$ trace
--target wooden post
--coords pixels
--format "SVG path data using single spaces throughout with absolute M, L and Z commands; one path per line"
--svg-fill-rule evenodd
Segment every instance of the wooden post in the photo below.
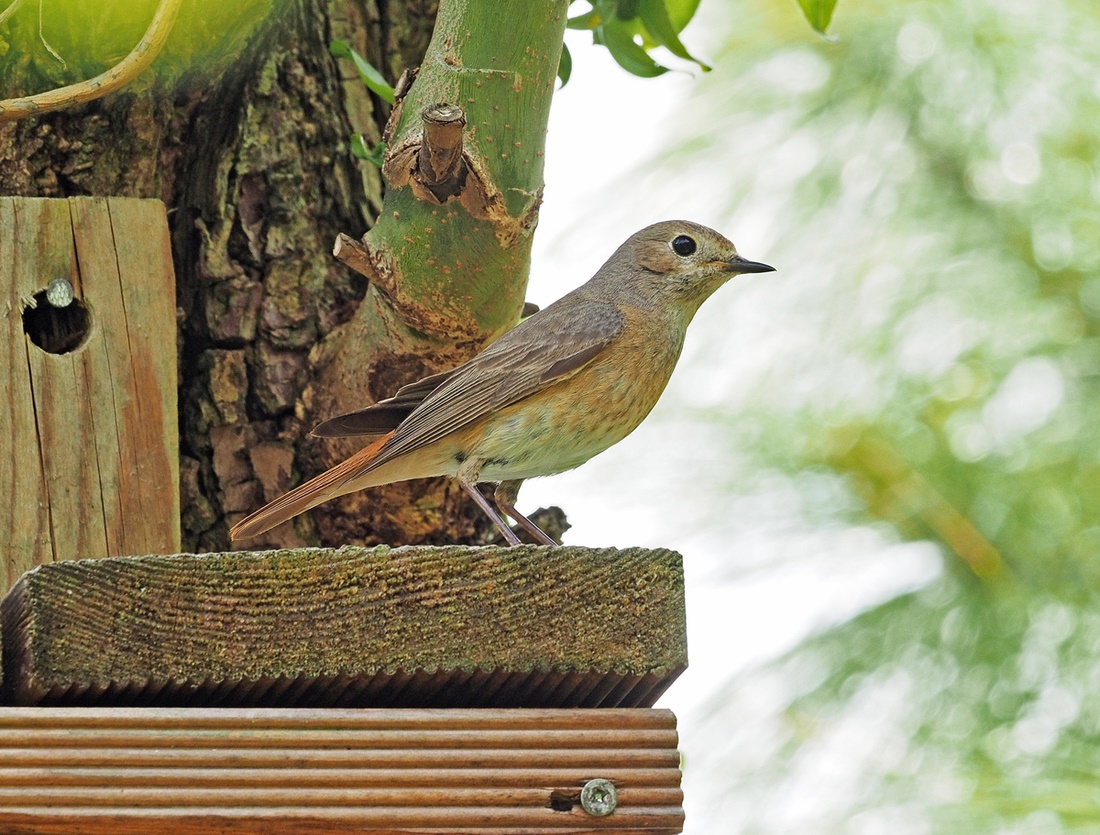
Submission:
M 62 200 L 0 197 L 0 296 L 5 320 L 0 328 L 0 399 L 7 416 L 0 424 L 0 540 L 4 546 L 0 593 L 8 589 L 25 570 L 57 560 L 178 551 L 180 543 L 174 277 L 164 205 L 156 200 L 77 198 Z

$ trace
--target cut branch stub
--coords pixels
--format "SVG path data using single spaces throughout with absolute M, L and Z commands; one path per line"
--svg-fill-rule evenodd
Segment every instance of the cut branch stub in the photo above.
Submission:
M 461 106 L 441 101 L 425 108 L 421 113 L 422 129 L 418 134 L 395 147 L 387 157 L 383 167 L 383 176 L 392 187 L 409 186 L 417 198 L 435 205 L 443 205 L 456 197 L 473 217 L 493 219 L 494 209 L 500 202 L 499 196 L 488 182 L 482 166 L 477 166 L 464 146 L 463 137 L 467 119 Z
M 368 279 L 370 282 L 390 296 L 394 294 L 395 289 L 393 285 L 392 274 L 392 268 L 384 269 L 379 262 L 378 254 L 374 251 L 364 242 L 357 241 L 343 233 L 339 233 L 335 242 L 333 250 L 333 256 Z
M 422 183 L 432 189 L 436 196 L 443 200 L 458 193 L 466 174 L 462 158 L 463 144 L 463 133 L 466 123 L 466 117 L 461 107 L 446 103 L 439 103 L 426 108 L 421 115 L 423 123 L 423 137 L 418 156 L 418 174 Z M 445 195 L 439 192 L 445 189 L 450 192 Z

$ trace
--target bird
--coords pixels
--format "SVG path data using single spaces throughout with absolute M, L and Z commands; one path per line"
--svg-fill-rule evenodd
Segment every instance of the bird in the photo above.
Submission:
M 504 517 L 510 517 L 540 545 L 558 544 L 514 507 L 523 480 L 572 470 L 627 437 L 651 411 L 670 379 L 684 344 L 687 328 L 702 303 L 734 275 L 774 271 L 768 264 L 744 259 L 724 235 L 695 222 L 675 220 L 649 225 L 626 239 L 589 281 L 520 322 L 464 364 L 401 387 L 393 396 L 360 410 L 323 421 L 311 433 L 324 438 L 359 436 L 370 442 L 360 451 L 249 515 L 231 528 L 232 541 L 250 539 L 321 503 L 357 490 L 410 479 L 453 476 L 511 546 L 521 542 Z M 493 506 L 477 486 L 481 483 L 496 484 Z

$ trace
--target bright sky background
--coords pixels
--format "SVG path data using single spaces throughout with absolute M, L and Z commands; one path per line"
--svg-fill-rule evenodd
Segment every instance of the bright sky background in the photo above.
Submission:
M 719 483 L 733 463 L 714 454 L 707 427 L 695 424 L 676 401 L 706 399 L 736 384 L 737 362 L 716 364 L 727 379 L 715 380 L 715 361 L 704 362 L 701 345 L 711 346 L 757 296 L 743 292 L 747 282 L 797 282 L 799 266 L 785 263 L 781 252 L 769 251 L 765 209 L 754 219 L 751 205 L 737 211 L 742 228 L 729 228 L 728 195 L 694 192 L 660 156 L 690 104 L 696 78 L 682 71 L 651 79 L 635 78 L 616 66 L 604 49 L 593 48 L 587 35 L 571 32 L 567 38 L 575 64 L 571 83 L 556 96 L 551 114 L 546 155 L 546 191 L 534 247 L 529 299 L 544 306 L 588 279 L 626 237 L 649 223 L 682 217 L 712 226 L 733 239 L 744 256 L 776 265 L 779 273 L 740 278 L 710 299 L 694 322 L 676 375 L 651 417 L 626 440 L 576 471 L 524 484 L 520 509 L 557 504 L 564 508 L 572 525 L 565 543 L 592 546 L 664 546 L 683 553 L 687 578 L 690 668 L 659 702 L 677 713 L 685 762 L 686 833 L 721 832 L 721 822 L 701 799 L 722 791 L 722 786 L 701 784 L 722 778 L 690 766 L 705 759 L 706 734 L 695 732 L 723 683 L 740 671 L 786 652 L 811 633 L 848 618 L 870 606 L 930 581 L 939 571 L 939 558 L 932 545 L 887 545 L 874 532 L 858 528 L 792 542 L 770 540 L 767 531 L 754 530 L 747 507 L 730 507 L 734 522 L 703 517 L 691 491 Z M 734 576 L 722 569 L 732 553 L 742 557 L 746 551 L 758 552 L 761 569 Z M 684 41 L 705 57 L 706 19 L 690 27 Z M 791 548 L 813 552 L 813 560 L 790 560 Z M 767 568 L 772 551 L 786 555 L 775 569 Z

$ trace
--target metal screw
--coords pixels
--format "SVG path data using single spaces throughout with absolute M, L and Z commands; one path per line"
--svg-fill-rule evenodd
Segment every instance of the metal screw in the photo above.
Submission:
M 55 308 L 62 308 L 66 307 L 73 302 L 75 295 L 72 284 L 66 279 L 62 277 L 52 279 L 48 284 L 45 293 L 47 302 Z
M 591 815 L 599 817 L 610 815 L 617 807 L 618 800 L 616 788 L 611 781 L 601 778 L 596 778 L 588 781 L 582 789 L 580 800 L 582 808 Z

